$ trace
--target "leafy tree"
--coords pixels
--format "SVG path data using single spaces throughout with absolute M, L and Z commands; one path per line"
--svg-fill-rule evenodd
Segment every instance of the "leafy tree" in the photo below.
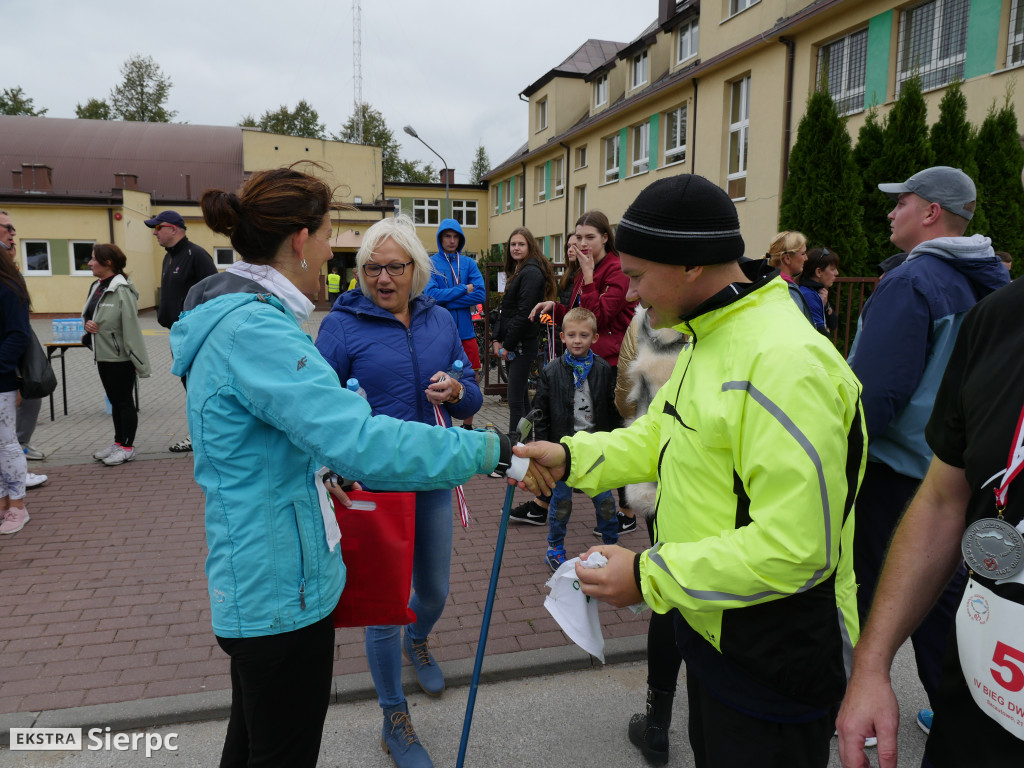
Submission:
M 133 55 L 128 58 L 121 67 L 122 82 L 111 91 L 109 101 L 112 117 L 119 120 L 149 122 L 168 122 L 177 115 L 177 111 L 168 111 L 165 106 L 173 83 L 170 78 L 163 73 L 159 65 L 150 56 Z
M 978 131 L 978 145 L 986 150 L 977 154 L 979 175 L 977 181 L 979 199 L 984 201 L 988 225 L 987 235 L 992 239 L 994 249 L 1010 252 L 1014 258 L 1013 276 L 1021 275 L 1024 256 L 1024 203 L 1020 193 L 1021 168 L 1024 163 L 1024 149 L 1022 149 L 1017 120 L 1012 101 L 1012 88 L 1008 88 L 1003 106 L 997 110 L 994 103 Z
M 402 159 L 399 144 L 381 112 L 377 110 L 367 103 L 362 103 L 360 107 L 363 121 L 363 132 L 362 145 L 381 147 L 383 159 L 383 175 L 385 181 L 405 181 L 425 183 L 436 181 L 436 173 L 430 164 L 422 165 L 420 161 Z M 343 125 L 340 133 L 333 137 L 339 141 L 356 142 L 356 115 L 354 111 Z
M 782 196 L 779 228 L 803 231 L 811 244 L 825 246 L 835 250 L 842 259 L 842 272 L 852 275 L 865 274 L 867 246 L 862 227 L 863 209 L 860 203 L 861 179 L 852 153 L 851 140 L 844 121 L 827 91 L 819 90 L 812 94 L 798 128 L 797 138 L 789 158 L 789 175 Z
M 931 126 L 930 142 L 935 155 L 934 164 L 959 168 L 975 182 L 979 179 L 978 167 L 975 159 L 976 131 L 967 120 L 967 100 L 962 90 L 962 81 L 955 81 L 948 86 L 939 106 L 939 120 Z M 988 226 L 980 199 L 966 234 L 972 234 L 976 232 L 987 233 Z
M 300 100 L 294 110 L 289 110 L 287 105 L 282 105 L 277 111 L 265 111 L 258 120 L 249 115 L 243 118 L 239 125 L 249 127 L 256 127 L 265 132 L 286 135 L 318 139 L 326 139 L 326 125 L 322 123 L 316 110 L 306 100 Z
M 82 119 L 111 120 L 112 116 L 110 107 L 106 100 L 99 100 L 94 98 L 90 98 L 85 105 L 80 104 L 76 104 L 75 112 L 77 118 Z
M 869 165 L 865 180 L 874 189 L 873 193 L 864 203 L 865 217 L 872 220 L 872 227 L 880 221 L 884 227 L 880 230 L 865 226 L 871 258 L 880 261 L 895 252 L 895 246 L 889 241 L 890 231 L 886 217 L 893 206 L 891 201 L 877 189 L 877 183 L 902 182 L 918 171 L 934 165 L 934 153 L 930 145 L 927 121 L 927 107 L 922 94 L 920 78 L 914 77 L 904 83 L 899 96 L 886 117 L 881 154 Z
M 859 200 L 863 211 L 862 228 L 866 239 L 867 247 L 868 274 L 874 276 L 876 272 L 873 267 L 892 251 L 889 246 L 880 254 L 876 250 L 876 244 L 882 237 L 887 238 L 890 231 L 886 216 L 891 208 L 889 200 L 877 190 L 877 185 L 882 179 L 875 181 L 873 174 L 878 171 L 873 167 L 882 153 L 885 133 L 883 123 L 879 120 L 877 108 L 872 107 L 858 133 L 857 143 L 853 151 L 852 156 L 860 174 L 861 182 Z
M 477 149 L 469 173 L 470 184 L 479 184 L 483 178 L 490 169 L 490 162 L 485 148 L 481 144 Z
M 36 116 L 44 116 L 49 110 L 45 108 L 36 109 L 32 98 L 26 96 L 20 85 L 15 87 L 4 89 L 0 95 L 0 114 L 7 115 Z

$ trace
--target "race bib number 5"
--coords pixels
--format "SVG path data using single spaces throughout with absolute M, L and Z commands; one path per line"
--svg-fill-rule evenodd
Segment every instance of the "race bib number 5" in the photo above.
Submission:
M 1024 648 L 1020 647 L 1024 632 L 1024 606 L 1002 598 L 973 580 L 969 581 L 956 618 L 956 628 L 960 662 L 967 684 L 976 703 L 982 711 L 1019 739 L 1024 740 Z

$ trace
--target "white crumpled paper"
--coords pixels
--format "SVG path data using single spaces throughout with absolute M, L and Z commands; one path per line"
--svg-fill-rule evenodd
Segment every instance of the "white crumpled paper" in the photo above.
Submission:
M 604 664 L 604 640 L 598 615 L 598 601 L 583 594 L 575 573 L 575 564 L 581 559 L 577 557 L 563 563 L 545 584 L 551 590 L 544 602 L 544 606 L 567 635 L 584 650 L 597 658 Z M 583 567 L 602 567 L 607 564 L 607 559 L 596 551 L 586 561 L 582 561 Z

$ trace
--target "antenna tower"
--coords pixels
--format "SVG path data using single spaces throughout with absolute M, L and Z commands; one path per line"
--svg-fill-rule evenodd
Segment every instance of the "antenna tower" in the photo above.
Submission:
M 361 0 L 353 0 L 352 4 L 353 18 L 353 70 L 356 143 L 363 144 L 364 132 L 362 101 L 361 34 Z

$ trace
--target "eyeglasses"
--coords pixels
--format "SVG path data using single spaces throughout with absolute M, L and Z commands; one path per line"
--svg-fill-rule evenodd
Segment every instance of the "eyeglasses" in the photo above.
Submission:
M 154 227 L 154 232 L 156 232 L 164 228 L 174 228 L 175 226 L 176 225 L 164 224 L 159 224 Z
M 16 232 L 15 227 L 11 224 L 0 224 L 0 228 L 1 227 L 5 228 L 13 236 Z
M 371 262 L 364 264 L 362 268 L 364 274 L 368 277 L 378 277 L 382 270 L 386 270 L 389 275 L 395 277 L 403 275 L 407 266 L 411 265 L 415 262 L 411 260 L 403 263 L 391 263 L 386 265 L 382 265 Z

